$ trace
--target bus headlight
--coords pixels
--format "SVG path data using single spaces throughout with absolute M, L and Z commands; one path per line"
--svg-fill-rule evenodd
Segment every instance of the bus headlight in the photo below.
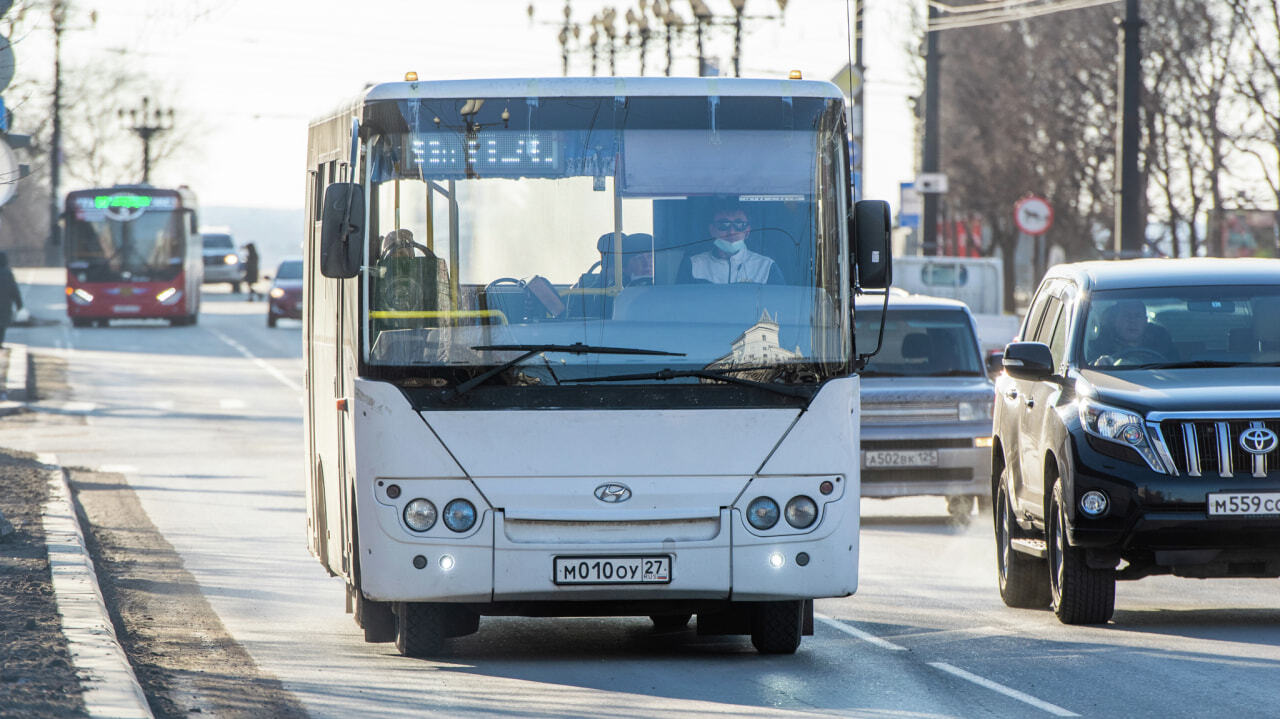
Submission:
M 181 299 L 182 295 L 176 288 L 170 287 L 157 294 L 156 297 L 157 301 L 164 305 L 171 305 L 175 304 Z
M 446 504 L 443 514 L 443 523 L 452 531 L 461 533 L 469 530 L 475 525 L 477 514 L 474 506 L 469 500 L 459 498 L 452 500 Z
M 71 300 L 80 305 L 86 305 L 91 304 L 94 298 L 92 294 L 81 288 L 72 289 L 68 288 L 68 295 Z
M 766 530 L 771 528 L 778 522 L 780 511 L 776 501 L 768 497 L 757 497 L 751 501 L 747 508 L 747 518 L 751 526 L 760 530 Z
M 418 532 L 426 532 L 434 526 L 437 518 L 437 510 L 433 503 L 426 499 L 418 498 L 409 502 L 405 507 L 403 514 L 404 521 L 409 528 Z
M 809 497 L 801 495 L 793 498 L 788 502 L 785 508 L 785 517 L 788 524 L 797 529 L 805 529 L 812 525 L 816 519 L 818 511 L 816 503 Z

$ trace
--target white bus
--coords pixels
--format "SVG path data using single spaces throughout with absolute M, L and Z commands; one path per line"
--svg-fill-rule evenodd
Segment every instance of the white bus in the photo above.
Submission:
M 348 585 L 348 606 L 368 641 L 393 641 L 405 656 L 432 656 L 447 638 L 476 632 L 480 616 L 646 616 L 663 629 L 683 628 L 695 613 L 700 634 L 748 634 L 760 653 L 792 653 L 812 627 L 812 599 L 850 595 L 857 587 L 859 509 L 857 360 L 851 318 L 852 294 L 889 284 L 887 204 L 850 201 L 845 109 L 839 89 L 826 82 L 687 78 L 514 79 L 422 82 L 376 84 L 309 127 L 303 350 L 307 371 L 309 549 Z

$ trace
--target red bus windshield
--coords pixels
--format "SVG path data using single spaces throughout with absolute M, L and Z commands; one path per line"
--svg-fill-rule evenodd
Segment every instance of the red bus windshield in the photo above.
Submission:
M 172 280 L 182 271 L 186 245 L 182 210 L 177 196 L 167 195 L 85 193 L 68 196 L 66 220 L 66 249 L 67 267 L 81 282 L 143 282 Z

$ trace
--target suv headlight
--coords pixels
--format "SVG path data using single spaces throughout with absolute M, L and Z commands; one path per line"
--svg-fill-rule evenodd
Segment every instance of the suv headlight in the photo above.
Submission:
M 959 421 L 992 420 L 992 412 L 993 402 L 982 402 L 962 401 L 957 404 L 957 417 Z
M 1144 419 L 1136 413 L 1087 400 L 1082 400 L 1077 405 L 1082 426 L 1087 433 L 1101 439 L 1129 447 L 1137 451 L 1154 471 L 1167 475 L 1166 470 L 1153 448 L 1146 430 Z

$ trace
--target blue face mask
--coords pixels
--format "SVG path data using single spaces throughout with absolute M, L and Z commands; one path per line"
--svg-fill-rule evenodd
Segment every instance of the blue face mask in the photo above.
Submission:
M 714 242 L 715 247 L 726 254 L 731 255 L 736 254 L 745 248 L 745 240 L 741 240 L 732 242 L 720 239 L 716 239 Z

